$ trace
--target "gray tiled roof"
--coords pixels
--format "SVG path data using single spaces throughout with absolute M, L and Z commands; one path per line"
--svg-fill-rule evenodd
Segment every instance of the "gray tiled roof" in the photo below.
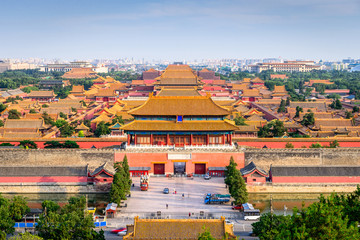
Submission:
M 270 171 L 272 176 L 360 176 L 360 166 L 272 166 Z
M 13 167 L 0 167 L 0 176 L 5 177 L 30 176 L 83 176 L 87 176 L 88 170 L 87 171 L 87 166 L 15 166 Z
M 261 173 L 265 175 L 268 175 L 267 172 L 257 167 L 254 162 L 249 163 L 247 166 L 243 167 L 245 168 L 240 169 L 241 174 L 244 175 L 248 174 L 254 171 L 255 170 L 256 170 Z

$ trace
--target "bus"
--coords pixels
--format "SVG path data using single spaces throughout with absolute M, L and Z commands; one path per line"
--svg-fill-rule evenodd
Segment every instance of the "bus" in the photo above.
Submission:
M 244 220 L 247 221 L 251 220 L 255 221 L 260 219 L 260 210 L 258 209 L 244 209 Z

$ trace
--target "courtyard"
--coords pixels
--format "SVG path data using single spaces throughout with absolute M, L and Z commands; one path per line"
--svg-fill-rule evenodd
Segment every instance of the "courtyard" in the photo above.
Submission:
M 121 209 L 121 214 L 131 215 L 133 214 L 154 213 L 160 210 L 162 214 L 170 215 L 172 217 L 188 215 L 190 213 L 195 217 L 202 211 L 206 214 L 213 214 L 214 217 L 219 217 L 222 215 L 227 216 L 235 214 L 238 215 L 240 212 L 232 210 L 230 202 L 225 204 L 204 204 L 204 198 L 207 193 L 213 193 L 228 194 L 228 190 L 224 182 L 224 178 L 212 178 L 208 181 L 201 177 L 188 178 L 186 177 L 175 177 L 171 178 L 163 177 L 151 177 L 150 179 L 148 191 L 141 191 L 139 186 L 140 178 L 133 177 L 132 179 L 135 186 L 131 189 L 131 195 L 126 202 L 128 207 Z M 163 188 L 169 188 L 169 194 L 163 194 Z

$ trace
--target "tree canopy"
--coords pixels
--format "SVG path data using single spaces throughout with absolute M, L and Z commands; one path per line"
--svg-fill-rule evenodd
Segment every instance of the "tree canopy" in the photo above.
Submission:
M 225 184 L 228 186 L 229 192 L 234 199 L 236 204 L 241 204 L 246 203 L 248 199 L 248 195 L 245 182 L 239 171 L 236 167 L 237 167 L 237 164 L 231 156 L 230 161 L 228 166 L 226 166 L 225 175 Z
M 253 232 L 261 239 L 300 239 L 298 240 L 307 239 L 360 239 L 360 234 L 358 228 L 358 223 L 360 219 L 360 191 L 359 186 L 355 192 L 345 195 L 341 195 L 333 193 L 328 197 L 320 196 L 319 201 L 312 204 L 306 208 L 304 207 L 300 210 L 294 207 L 292 216 L 278 216 L 271 213 L 264 214 L 260 217 L 260 221 L 252 224 L 253 226 Z

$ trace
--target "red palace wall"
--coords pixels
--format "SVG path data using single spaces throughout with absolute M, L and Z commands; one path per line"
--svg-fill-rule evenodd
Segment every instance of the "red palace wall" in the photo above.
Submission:
M 194 173 L 195 169 L 194 168 L 196 163 L 206 163 L 206 169 L 208 170 L 209 167 L 224 167 L 228 165 L 232 155 L 238 165 L 238 169 L 243 168 L 245 162 L 244 153 L 240 152 L 234 152 L 230 153 L 224 152 L 191 152 L 191 159 L 182 160 L 182 159 L 177 160 L 175 159 L 168 159 L 168 152 L 154 153 L 150 152 L 146 153 L 131 152 L 129 153 L 122 152 L 118 153 L 115 153 L 115 161 L 117 162 L 122 161 L 126 154 L 130 167 L 151 167 L 149 173 L 153 173 L 154 169 L 154 164 L 165 164 L 165 173 L 170 174 L 174 173 L 174 162 L 186 162 L 186 173 Z
M 334 141 L 332 140 L 323 142 L 321 141 L 309 141 L 303 142 L 291 141 L 291 139 L 287 140 L 289 141 L 283 141 L 279 142 L 273 141 L 265 142 L 259 142 L 255 141 L 251 142 L 251 141 L 242 142 L 238 142 L 236 143 L 240 146 L 249 146 L 253 147 L 262 148 L 266 145 L 269 148 L 285 148 L 286 143 L 291 142 L 294 146 L 294 148 L 300 148 L 304 146 L 308 148 L 313 144 L 319 143 L 324 146 L 329 146 L 330 142 Z M 360 147 L 360 138 L 359 141 L 339 142 L 340 147 Z
M 293 177 L 295 176 L 282 176 L 276 177 L 272 176 L 272 182 L 275 183 L 360 183 L 360 177 L 358 176 L 353 177 L 349 176 L 313 176 L 309 177 L 305 176 L 297 177 L 299 176 Z
M 81 149 L 88 149 L 94 146 L 97 148 L 102 148 L 117 145 L 118 147 L 121 143 L 121 141 L 104 142 L 102 141 L 76 141 L 77 140 L 75 139 L 65 139 L 67 140 L 74 141 L 78 142 L 77 143 Z M 45 141 L 35 141 L 36 145 L 37 143 L 38 148 L 43 149 Z M 16 146 L 19 144 L 19 141 L 10 142 L 8 141 L 0 141 L 0 143 L 7 142 L 8 142 Z M 47 141 L 55 141 L 64 142 L 64 140 L 62 138 L 61 140 L 55 139 L 51 138 L 53 139 L 47 139 Z
M 19 182 L 31 182 L 38 183 L 40 182 L 45 183 L 43 182 L 59 183 L 64 182 L 62 183 L 69 182 L 74 182 L 72 183 L 80 182 L 84 182 L 84 183 L 88 182 L 88 177 L 76 177 L 66 176 L 46 177 L 42 177 L 38 176 L 40 177 L 0 177 L 0 182 L 6 182 L 8 183 L 13 182 L 11 183 Z

